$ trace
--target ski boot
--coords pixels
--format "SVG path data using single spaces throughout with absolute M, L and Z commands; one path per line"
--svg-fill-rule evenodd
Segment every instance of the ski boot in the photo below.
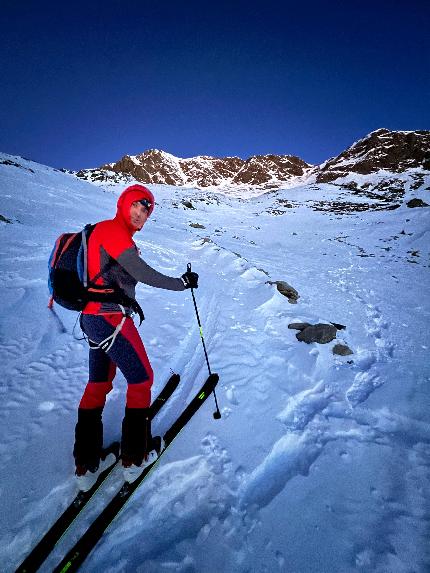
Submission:
M 116 463 L 119 458 L 119 448 L 120 446 L 118 442 L 115 442 L 107 448 L 102 450 L 100 461 L 97 465 L 90 466 L 82 465 L 76 465 L 75 475 L 79 491 L 83 492 L 87 492 L 94 486 L 99 476 L 103 471 Z
M 146 467 L 154 462 L 157 458 L 161 451 L 162 445 L 162 441 L 160 436 L 153 438 L 151 434 L 150 408 L 130 408 L 126 407 L 122 428 L 121 455 L 125 481 L 131 483 L 136 480 Z
M 157 459 L 163 448 L 163 440 L 159 435 L 152 438 L 151 448 L 150 451 L 146 453 L 142 460 L 132 459 L 122 455 L 122 461 L 124 481 L 128 483 L 132 483 L 141 475 L 145 468 L 153 464 Z
M 81 491 L 88 491 L 96 481 L 99 474 L 99 469 L 103 451 L 102 449 L 103 439 L 102 408 L 97 408 L 87 409 L 79 408 L 78 413 L 78 420 L 75 429 L 75 441 L 73 454 L 75 459 L 75 463 L 76 469 L 75 474 L 77 479 L 78 487 Z

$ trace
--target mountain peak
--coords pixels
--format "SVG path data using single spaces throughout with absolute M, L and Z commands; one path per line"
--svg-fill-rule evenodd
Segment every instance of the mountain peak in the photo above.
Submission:
M 340 154 L 321 165 L 316 180 L 319 183 L 331 182 L 352 172 L 365 175 L 382 170 L 398 173 L 411 168 L 419 168 L 430 170 L 430 131 L 393 131 L 381 128 L 372 132 L 352 145 Z

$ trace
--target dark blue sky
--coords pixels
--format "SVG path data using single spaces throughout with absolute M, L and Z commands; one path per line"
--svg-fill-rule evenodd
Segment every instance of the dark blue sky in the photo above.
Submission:
M 51 2 L 3 2 L 0 11 L 0 151 L 24 156 L 49 165 L 74 169 L 96 166 L 155 147 L 185 158 L 200 154 L 220 156 L 235 155 L 245 158 L 253 154 L 280 153 L 297 155 L 311 163 L 318 163 L 338 153 L 365 134 L 379 127 L 404 130 L 430 129 L 430 10 L 428 1 L 312 1 L 246 2 L 239 0 L 208 2 L 145 1 Z

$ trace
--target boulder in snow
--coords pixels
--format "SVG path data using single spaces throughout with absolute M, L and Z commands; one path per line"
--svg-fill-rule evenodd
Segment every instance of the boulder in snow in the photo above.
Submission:
M 267 281 L 268 284 L 275 284 L 278 290 L 282 295 L 286 296 L 291 304 L 296 304 L 299 298 L 299 292 L 295 289 L 285 281 Z
M 288 326 L 289 329 L 294 329 L 302 331 L 303 330 L 312 325 L 309 323 L 290 323 Z
M 430 206 L 422 200 L 418 198 L 413 198 L 406 203 L 407 207 L 412 208 L 421 207 L 425 207 Z
M 332 350 L 333 354 L 339 355 L 341 356 L 345 356 L 353 354 L 353 352 L 347 345 L 343 344 L 336 344 L 333 348 Z
M 321 344 L 325 344 L 335 339 L 337 331 L 336 327 L 330 324 L 324 324 L 320 323 L 315 325 L 311 325 L 305 328 L 300 332 L 296 334 L 296 338 L 300 341 L 308 343 L 316 342 Z

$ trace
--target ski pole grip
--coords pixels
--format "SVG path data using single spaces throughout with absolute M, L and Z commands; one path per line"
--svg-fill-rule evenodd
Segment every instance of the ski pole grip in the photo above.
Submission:
M 191 272 L 191 263 L 188 263 L 187 266 L 187 272 Z

